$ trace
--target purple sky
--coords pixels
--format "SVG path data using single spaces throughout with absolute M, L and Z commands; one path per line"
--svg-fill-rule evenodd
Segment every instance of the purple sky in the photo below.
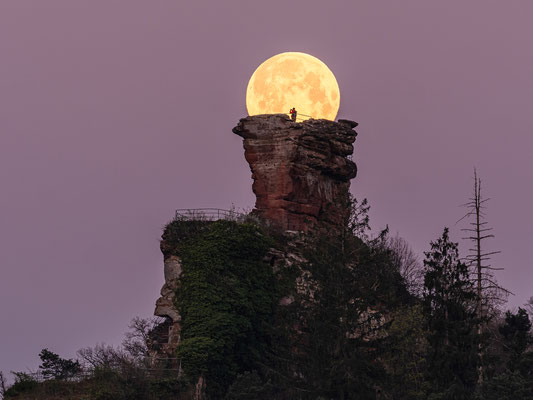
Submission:
M 250 75 L 263 60 L 283 51 L 303 51 L 322 59 L 336 75 L 341 91 L 340 117 L 360 122 L 355 158 L 360 174 L 352 183 L 352 193 L 369 199 L 374 228 L 388 226 L 408 240 L 417 252 L 425 251 L 446 224 L 456 240 L 460 238 L 459 226 L 453 225 L 465 212 L 459 207 L 471 193 L 473 167 L 477 165 L 489 202 L 488 216 L 497 236 L 491 247 L 503 251 L 493 261 L 507 270 L 497 274 L 501 284 L 515 293 L 508 307 L 522 305 L 533 294 L 530 250 L 533 239 L 532 197 L 533 101 L 533 2 L 492 0 L 431 2 L 426 0 L 325 2 L 321 1 L 143 1 L 3 0 L 0 9 L 0 371 L 34 369 L 43 346 L 71 358 L 77 349 L 103 342 L 117 345 L 133 316 L 151 316 L 163 279 L 162 256 L 158 248 L 161 229 L 179 207 L 253 207 L 250 173 L 239 138 L 230 131 L 245 114 L 245 90 Z

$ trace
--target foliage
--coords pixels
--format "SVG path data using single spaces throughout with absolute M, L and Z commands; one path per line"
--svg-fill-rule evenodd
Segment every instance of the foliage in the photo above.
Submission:
M 41 370 L 42 374 L 45 379 L 55 379 L 59 380 L 71 378 L 77 374 L 81 369 L 79 362 L 71 359 L 64 359 L 45 348 L 40 352 L 39 357 L 42 362 L 39 368 Z
M 369 214 L 370 207 L 366 198 L 359 202 L 355 197 L 350 194 L 349 197 L 348 202 L 345 206 L 347 220 L 344 221 L 342 227 L 345 231 L 348 230 L 354 236 L 366 241 L 369 239 L 368 232 L 370 230 L 369 221 L 370 223 L 368 212 Z
M 98 369 L 94 370 L 93 376 L 90 380 L 89 392 L 91 400 L 153 400 L 168 400 L 177 398 L 180 393 L 184 388 L 183 382 L 177 379 L 175 375 L 166 377 L 162 376 L 155 379 L 146 374 L 146 372 L 139 368 L 126 371 L 112 369 Z
M 186 392 L 188 384 L 178 377 L 178 368 L 159 367 L 153 364 L 146 356 L 147 343 L 150 339 L 149 332 L 161 321 L 157 319 L 146 319 L 134 318 L 121 348 L 102 344 L 78 350 L 79 361 L 62 362 L 62 358 L 46 349 L 39 353 L 43 362 L 41 374 L 30 374 L 15 372 L 15 382 L 5 393 L 5 399 L 16 398 L 22 400 L 36 399 L 45 400 L 67 399 L 72 400 L 168 400 L 177 398 L 180 394 Z M 63 369 L 67 365 L 66 371 L 73 371 L 68 365 L 78 365 L 75 372 L 64 374 Z M 58 376 L 68 375 L 69 380 L 54 378 L 54 374 Z M 40 382 L 41 377 L 47 379 Z
M 179 251 L 179 244 L 192 237 L 201 232 L 209 226 L 211 222 L 201 218 L 191 220 L 177 217 L 166 225 L 162 237 L 162 250 L 164 254 L 177 254 Z
M 526 355 L 526 351 L 531 344 L 533 344 L 533 335 L 531 332 L 532 325 L 526 310 L 519 308 L 516 315 L 507 310 L 505 317 L 505 322 L 499 329 L 499 331 L 503 337 L 504 345 L 504 350 L 508 353 L 509 357 L 508 366 L 511 371 L 518 371 L 520 368 L 523 360 Z
M 219 347 L 211 337 L 197 337 L 192 337 L 184 338 L 180 343 L 178 355 L 182 362 L 182 365 L 185 371 L 191 379 L 196 379 L 209 371 L 210 364 L 219 349 Z
M 380 313 L 369 312 L 370 306 L 376 303 L 362 293 L 366 290 L 358 285 L 369 278 L 361 263 L 349 265 L 350 261 L 345 255 L 355 252 L 360 257 L 368 256 L 369 250 L 361 243 L 354 244 L 359 250 L 352 249 L 350 241 L 346 241 L 339 247 L 337 241 L 320 238 L 310 246 L 313 250 L 305 255 L 310 264 L 304 266 L 304 271 L 309 273 L 306 281 L 312 286 L 300 297 L 307 297 L 300 300 L 307 306 L 298 311 L 299 330 L 301 334 L 297 336 L 301 343 L 299 352 L 303 355 L 298 363 L 304 377 L 299 387 L 312 391 L 312 396 L 337 397 L 342 398 L 350 392 L 364 399 L 375 391 L 370 383 L 381 373 L 379 366 L 372 362 L 376 357 L 375 347 L 368 346 L 365 338 L 377 334 L 374 330 L 379 329 Z M 382 281 L 377 277 L 376 283 Z
M 247 371 L 243 374 L 239 374 L 233 383 L 229 388 L 224 400 L 268 400 L 276 398 L 276 390 L 270 381 L 264 382 L 256 371 L 251 372 Z
M 178 351 L 186 375 L 193 381 L 203 375 L 207 379 L 209 394 L 214 398 L 221 397 L 238 374 L 256 367 L 255 363 L 269 345 L 268 329 L 274 305 L 274 283 L 272 269 L 263 259 L 273 243 L 257 226 L 248 223 L 240 224 L 230 221 L 218 221 L 210 224 L 191 238 L 179 242 L 179 254 L 181 258 L 183 271 L 177 292 L 177 304 L 182 320 L 181 342 Z
M 77 399 L 76 393 L 79 392 L 82 387 L 78 382 L 72 382 L 61 380 L 50 380 L 39 382 L 33 378 L 33 376 L 29 374 L 23 374 L 27 376 L 22 380 L 16 379 L 15 384 L 10 387 L 5 393 L 5 400 L 13 398 L 18 399 L 37 399 L 41 400 L 50 399 Z M 17 375 L 21 373 L 13 373 Z
M 391 254 L 384 244 L 385 233 L 372 240 L 368 234 L 367 203 L 352 199 L 340 230 L 320 231 L 307 237 L 300 249 L 303 261 L 297 265 L 297 275 L 291 279 L 298 284 L 286 296 L 294 300 L 289 304 L 277 309 L 274 330 L 278 335 L 273 345 L 272 356 L 264 370 L 269 379 L 290 399 L 342 398 L 347 399 L 374 399 L 379 388 L 385 380 L 386 373 L 380 360 L 383 354 L 388 314 L 409 297 L 402 279 L 392 261 Z
M 533 400 L 533 385 L 531 381 L 523 377 L 520 373 L 507 371 L 507 372 L 497 376 L 485 383 L 481 389 L 479 398 L 485 400 Z
M 533 338 L 528 314 L 522 309 L 485 323 L 486 333 L 491 335 L 490 346 L 480 348 L 479 317 L 476 308 L 476 293 L 468 274 L 467 266 L 459 260 L 457 243 L 451 242 L 447 228 L 425 254 L 422 292 L 418 259 L 403 238 L 388 236 L 388 228 L 373 238 L 369 233 L 368 202 L 350 198 L 337 229 L 320 230 L 304 235 L 285 234 L 247 219 L 240 222 L 176 219 L 168 224 L 163 235 L 162 249 L 165 256 L 180 256 L 182 269 L 176 293 L 176 305 L 181 315 L 181 339 L 177 352 L 184 374 L 179 377 L 174 357 L 163 369 L 154 371 L 149 349 L 154 335 L 169 328 L 165 321 L 134 319 L 121 347 L 116 348 L 102 344 L 78 351 L 79 361 L 63 359 L 45 348 L 41 353 L 41 369 L 48 380 L 39 383 L 29 374 L 15 373 L 15 384 L 5 391 L 6 398 L 53 400 L 61 398 L 72 400 L 167 400 L 189 396 L 201 376 L 206 384 L 208 397 L 212 399 L 241 400 L 393 399 L 398 400 L 502 399 L 533 400 Z M 480 349 L 483 353 L 485 382 L 477 384 Z
M 34 391 L 39 384 L 38 381 L 29 374 L 21 372 L 12 372 L 15 377 L 15 382 L 6 390 L 4 394 L 4 398 L 7 399 L 18 396 L 18 395 Z
M 432 383 L 433 398 L 442 398 L 467 399 L 474 390 L 477 379 L 477 351 L 479 340 L 476 330 L 477 321 L 474 304 L 476 299 L 476 295 L 469 279 L 467 266 L 459 260 L 457 244 L 450 241 L 447 227 L 441 237 L 435 242 L 431 242 L 431 250 L 425 254 L 424 264 L 426 268 L 424 284 L 423 304 L 425 317 L 427 322 L 429 350 L 428 359 L 428 377 Z
M 390 375 L 392 390 L 395 399 L 413 400 L 418 399 L 426 399 L 426 394 L 429 388 L 425 375 L 427 361 L 426 356 L 428 349 L 426 323 L 421 304 L 416 303 L 412 305 L 406 305 L 396 311 L 390 326 L 387 330 L 388 338 L 387 342 L 388 350 L 383 357 Z

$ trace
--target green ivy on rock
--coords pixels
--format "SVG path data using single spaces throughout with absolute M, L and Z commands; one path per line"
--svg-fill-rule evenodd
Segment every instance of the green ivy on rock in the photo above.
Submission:
M 190 237 L 176 244 L 176 250 L 182 261 L 182 272 L 177 291 L 177 304 L 182 320 L 181 342 L 177 351 L 186 375 L 194 381 L 202 375 L 207 380 L 210 397 L 217 398 L 221 397 L 238 374 L 254 369 L 256 362 L 269 346 L 269 331 L 274 305 L 274 279 L 271 266 L 263 259 L 274 243 L 260 228 L 252 224 L 221 220 L 207 224 Z

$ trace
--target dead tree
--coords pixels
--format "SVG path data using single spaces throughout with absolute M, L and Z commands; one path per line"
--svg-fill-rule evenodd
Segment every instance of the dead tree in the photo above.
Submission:
M 500 253 L 500 251 L 486 251 L 484 241 L 495 236 L 491 233 L 492 228 L 487 226 L 485 210 L 485 205 L 490 199 L 484 199 L 481 194 L 481 179 L 478 178 L 476 169 L 474 169 L 474 189 L 473 197 L 464 205 L 468 211 L 458 222 L 466 219 L 470 220 L 469 227 L 460 230 L 468 234 L 463 239 L 472 241 L 473 245 L 465 259 L 466 263 L 469 267 L 477 295 L 476 308 L 476 312 L 478 319 L 478 336 L 482 334 L 486 323 L 493 314 L 495 309 L 505 303 L 510 292 L 499 285 L 494 276 L 493 271 L 498 270 L 503 270 L 503 268 L 494 267 L 490 264 L 491 256 Z M 481 343 L 479 345 L 479 354 L 478 381 L 480 385 L 483 381 L 483 351 Z

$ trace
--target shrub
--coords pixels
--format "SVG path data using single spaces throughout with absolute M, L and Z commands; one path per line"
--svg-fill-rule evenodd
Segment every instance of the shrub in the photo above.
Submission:
M 12 372 L 15 376 L 15 383 L 7 389 L 5 393 L 4 392 L 5 399 L 12 397 L 18 396 L 20 394 L 31 392 L 36 389 L 39 384 L 37 380 L 36 380 L 29 374 L 21 372 Z

